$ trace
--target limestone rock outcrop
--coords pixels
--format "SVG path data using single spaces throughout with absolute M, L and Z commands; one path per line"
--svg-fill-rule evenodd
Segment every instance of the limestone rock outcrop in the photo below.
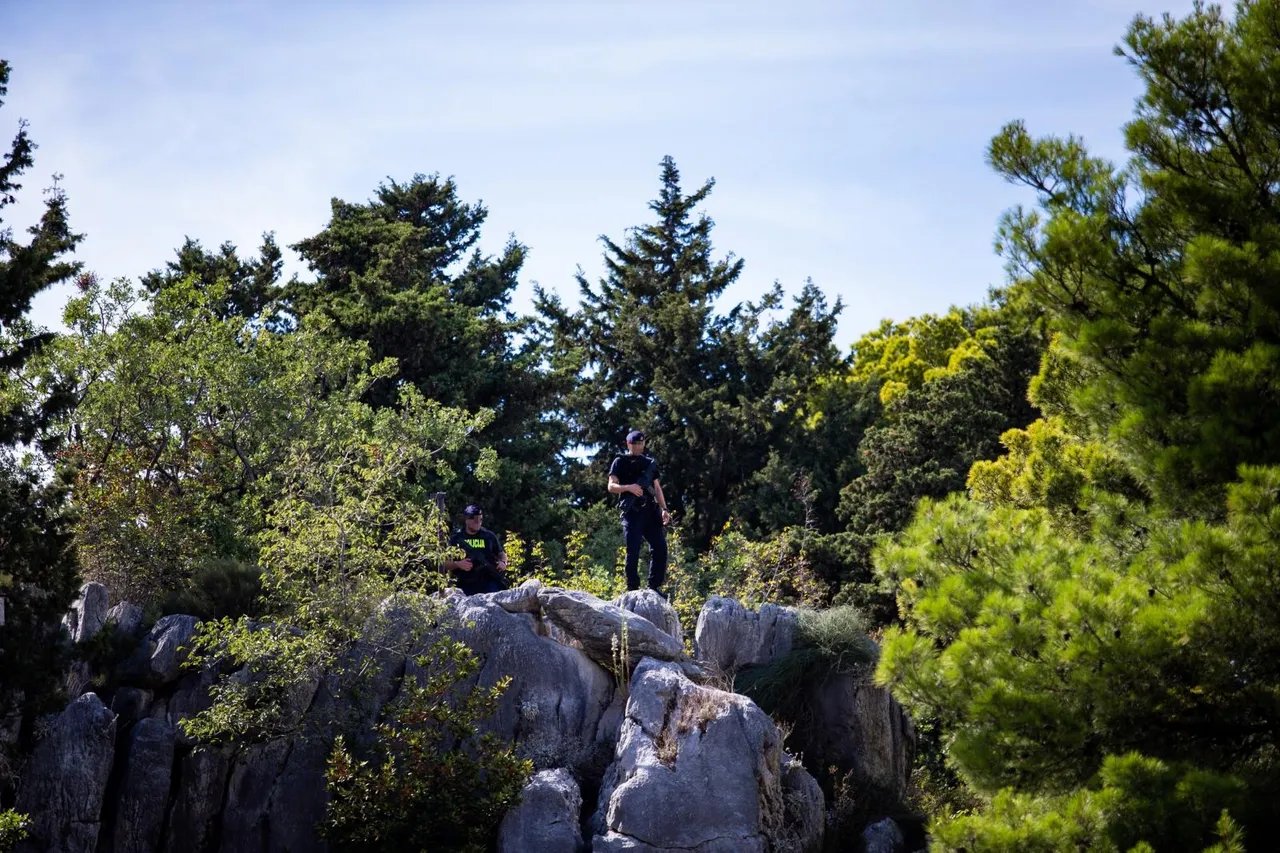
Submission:
M 334 737 L 342 731 L 353 745 L 370 745 L 376 724 L 410 679 L 421 675 L 415 652 L 445 635 L 465 642 L 478 661 L 469 686 L 488 687 L 510 678 L 494 712 L 480 726 L 532 761 L 536 772 L 500 829 L 499 849 L 507 851 L 698 851 L 817 851 L 826 825 L 822 790 L 812 774 L 786 752 L 777 725 L 747 697 L 708 685 L 699 662 L 686 655 L 679 620 L 668 602 L 649 590 L 620 596 L 614 603 L 530 581 L 513 590 L 467 597 L 461 594 L 387 600 L 335 673 L 319 674 L 284 697 L 296 735 L 237 749 L 196 744 L 182 729 L 182 722 L 208 707 L 218 678 L 249 679 L 251 673 L 192 669 L 186 655 L 197 625 L 192 616 L 167 616 L 143 632 L 132 606 L 108 609 L 104 597 L 86 587 L 68 621 L 68 632 L 101 630 L 104 624 L 137 638 L 137 648 L 113 673 L 82 673 L 69 682 L 79 691 L 104 682 L 113 686 L 108 708 L 93 692 L 80 695 L 47 725 L 19 787 L 17 807 L 33 816 L 31 838 L 19 850 L 130 853 L 321 853 L 327 848 L 315 832 L 328 804 L 324 770 Z M 896 703 L 863 681 L 832 678 L 811 687 L 821 721 L 811 748 L 847 760 L 869 781 L 891 790 L 906 778 L 911 730 Z M 709 669 L 731 671 L 775 661 L 795 643 L 795 612 L 766 605 L 755 613 L 728 599 L 711 599 L 698 621 L 697 644 Z M 363 672 L 358 692 L 337 672 Z
M 643 617 L 665 633 L 682 643 L 684 639 L 683 630 L 676 611 L 658 592 L 648 589 L 625 592 L 612 602 L 615 606 Z
M 696 851 L 700 853 L 764 853 L 780 849 L 816 850 L 822 835 L 811 824 L 801 828 L 789 824 L 781 734 L 772 721 L 754 703 L 742 696 L 694 684 L 673 664 L 645 659 L 635 671 L 615 754 L 600 794 L 592 849 L 596 853 L 612 851 Z M 810 815 L 822 812 L 821 794 L 817 787 L 792 784 L 789 792 L 808 790 L 818 801 L 789 812 Z M 799 847 L 799 834 L 808 835 L 808 847 Z M 789 766 L 788 773 L 805 773 Z
M 78 596 L 63 619 L 62 624 L 73 642 L 78 643 L 87 641 L 97 634 L 105 625 L 108 614 L 108 590 L 103 584 L 91 582 L 82 585 Z
M 765 603 L 758 611 L 749 610 L 734 599 L 714 596 L 707 600 L 700 612 L 695 632 L 695 658 L 725 673 L 731 674 L 743 668 L 768 665 L 789 652 L 795 639 L 796 615 L 793 609 Z
M 588 593 L 544 586 L 537 594 L 543 613 L 556 625 L 574 637 L 591 659 L 609 667 L 615 659 L 621 659 L 628 671 L 633 670 L 645 656 L 666 661 L 678 661 L 686 656 L 681 642 L 642 616 L 596 598 Z
M 176 738 L 175 729 L 167 720 L 146 717 L 131 728 L 123 752 L 124 763 L 115 803 L 114 847 L 114 853 L 151 853 L 159 847 L 170 789 Z
M 870 666 L 856 672 L 833 671 L 804 687 L 805 720 L 797 722 L 787 742 L 788 749 L 804 756 L 806 764 L 814 770 L 834 768 L 839 777 L 848 777 L 854 784 L 871 786 L 891 798 L 901 799 L 906 794 L 915 755 L 916 731 L 908 715 L 887 691 L 872 684 Z M 794 610 L 766 604 L 754 612 L 732 599 L 713 596 L 705 603 L 698 620 L 695 644 L 699 660 L 729 675 L 753 667 L 767 666 L 785 657 L 797 643 L 797 615 Z
M 33 818 L 28 839 L 17 846 L 18 853 L 94 853 L 98 845 L 106 787 L 115 759 L 116 718 L 94 693 L 85 693 L 74 700 L 53 720 L 48 732 L 38 743 L 20 783 L 15 808 Z
M 788 745 L 823 767 L 834 767 L 839 775 L 848 775 L 860 785 L 873 787 L 899 801 L 906 795 L 916 750 L 916 732 L 911 719 L 887 691 L 871 683 L 871 672 L 867 671 L 855 673 L 832 673 L 819 683 L 809 686 L 806 705 L 810 712 L 809 719 L 794 728 Z
M 540 771 L 533 776 L 523 789 L 519 803 L 507 813 L 499 829 L 497 848 L 498 853 L 581 853 L 585 848 L 580 822 L 582 798 L 578 783 L 566 769 Z

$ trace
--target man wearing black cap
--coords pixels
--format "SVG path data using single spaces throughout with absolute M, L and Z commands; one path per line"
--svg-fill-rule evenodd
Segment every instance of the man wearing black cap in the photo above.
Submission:
M 483 510 L 478 504 L 467 505 L 464 511 L 464 526 L 453 534 L 449 542 L 450 546 L 463 548 L 465 555 L 462 559 L 444 561 L 444 569 L 453 572 L 455 584 L 467 595 L 498 591 L 507 588 L 507 584 L 501 573 L 507 566 L 506 555 L 495 534 L 483 526 Z
M 658 477 L 657 461 L 645 453 L 646 438 L 643 432 L 634 429 L 626 437 L 628 453 L 615 457 L 608 472 L 608 491 L 619 496 L 619 504 L 626 547 L 625 567 L 628 590 L 639 590 L 638 558 L 642 541 L 648 541 L 650 548 L 648 587 L 659 592 L 665 580 L 667 564 L 667 548 L 664 525 L 670 520 L 665 498 Z

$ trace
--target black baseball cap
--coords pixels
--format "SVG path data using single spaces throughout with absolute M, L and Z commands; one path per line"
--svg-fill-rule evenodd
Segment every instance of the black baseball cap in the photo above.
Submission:
M 464 516 L 469 517 L 473 517 L 483 515 L 483 510 L 481 506 L 477 504 L 469 504 L 464 510 Z
M 644 432 L 637 430 L 632 430 L 627 436 L 626 440 L 628 444 L 646 440 Z

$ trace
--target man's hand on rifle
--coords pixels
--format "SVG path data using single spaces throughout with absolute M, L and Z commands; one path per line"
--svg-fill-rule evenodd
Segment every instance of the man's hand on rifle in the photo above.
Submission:
M 644 496 L 645 492 L 643 487 L 638 484 L 631 484 L 627 486 L 627 490 L 632 494 L 638 496 Z
M 465 571 L 470 571 L 474 568 L 472 562 L 468 557 L 463 559 L 454 561 L 453 565 L 456 570 Z

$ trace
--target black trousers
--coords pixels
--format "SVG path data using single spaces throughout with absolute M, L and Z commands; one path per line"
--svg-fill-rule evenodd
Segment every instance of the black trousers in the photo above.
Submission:
M 652 504 L 643 508 L 622 513 L 622 524 L 626 548 L 625 570 L 628 590 L 640 589 L 638 566 L 639 555 L 642 542 L 647 541 L 650 547 L 650 560 L 648 578 L 648 587 L 658 591 L 665 581 L 668 557 L 665 529 L 656 506 Z

